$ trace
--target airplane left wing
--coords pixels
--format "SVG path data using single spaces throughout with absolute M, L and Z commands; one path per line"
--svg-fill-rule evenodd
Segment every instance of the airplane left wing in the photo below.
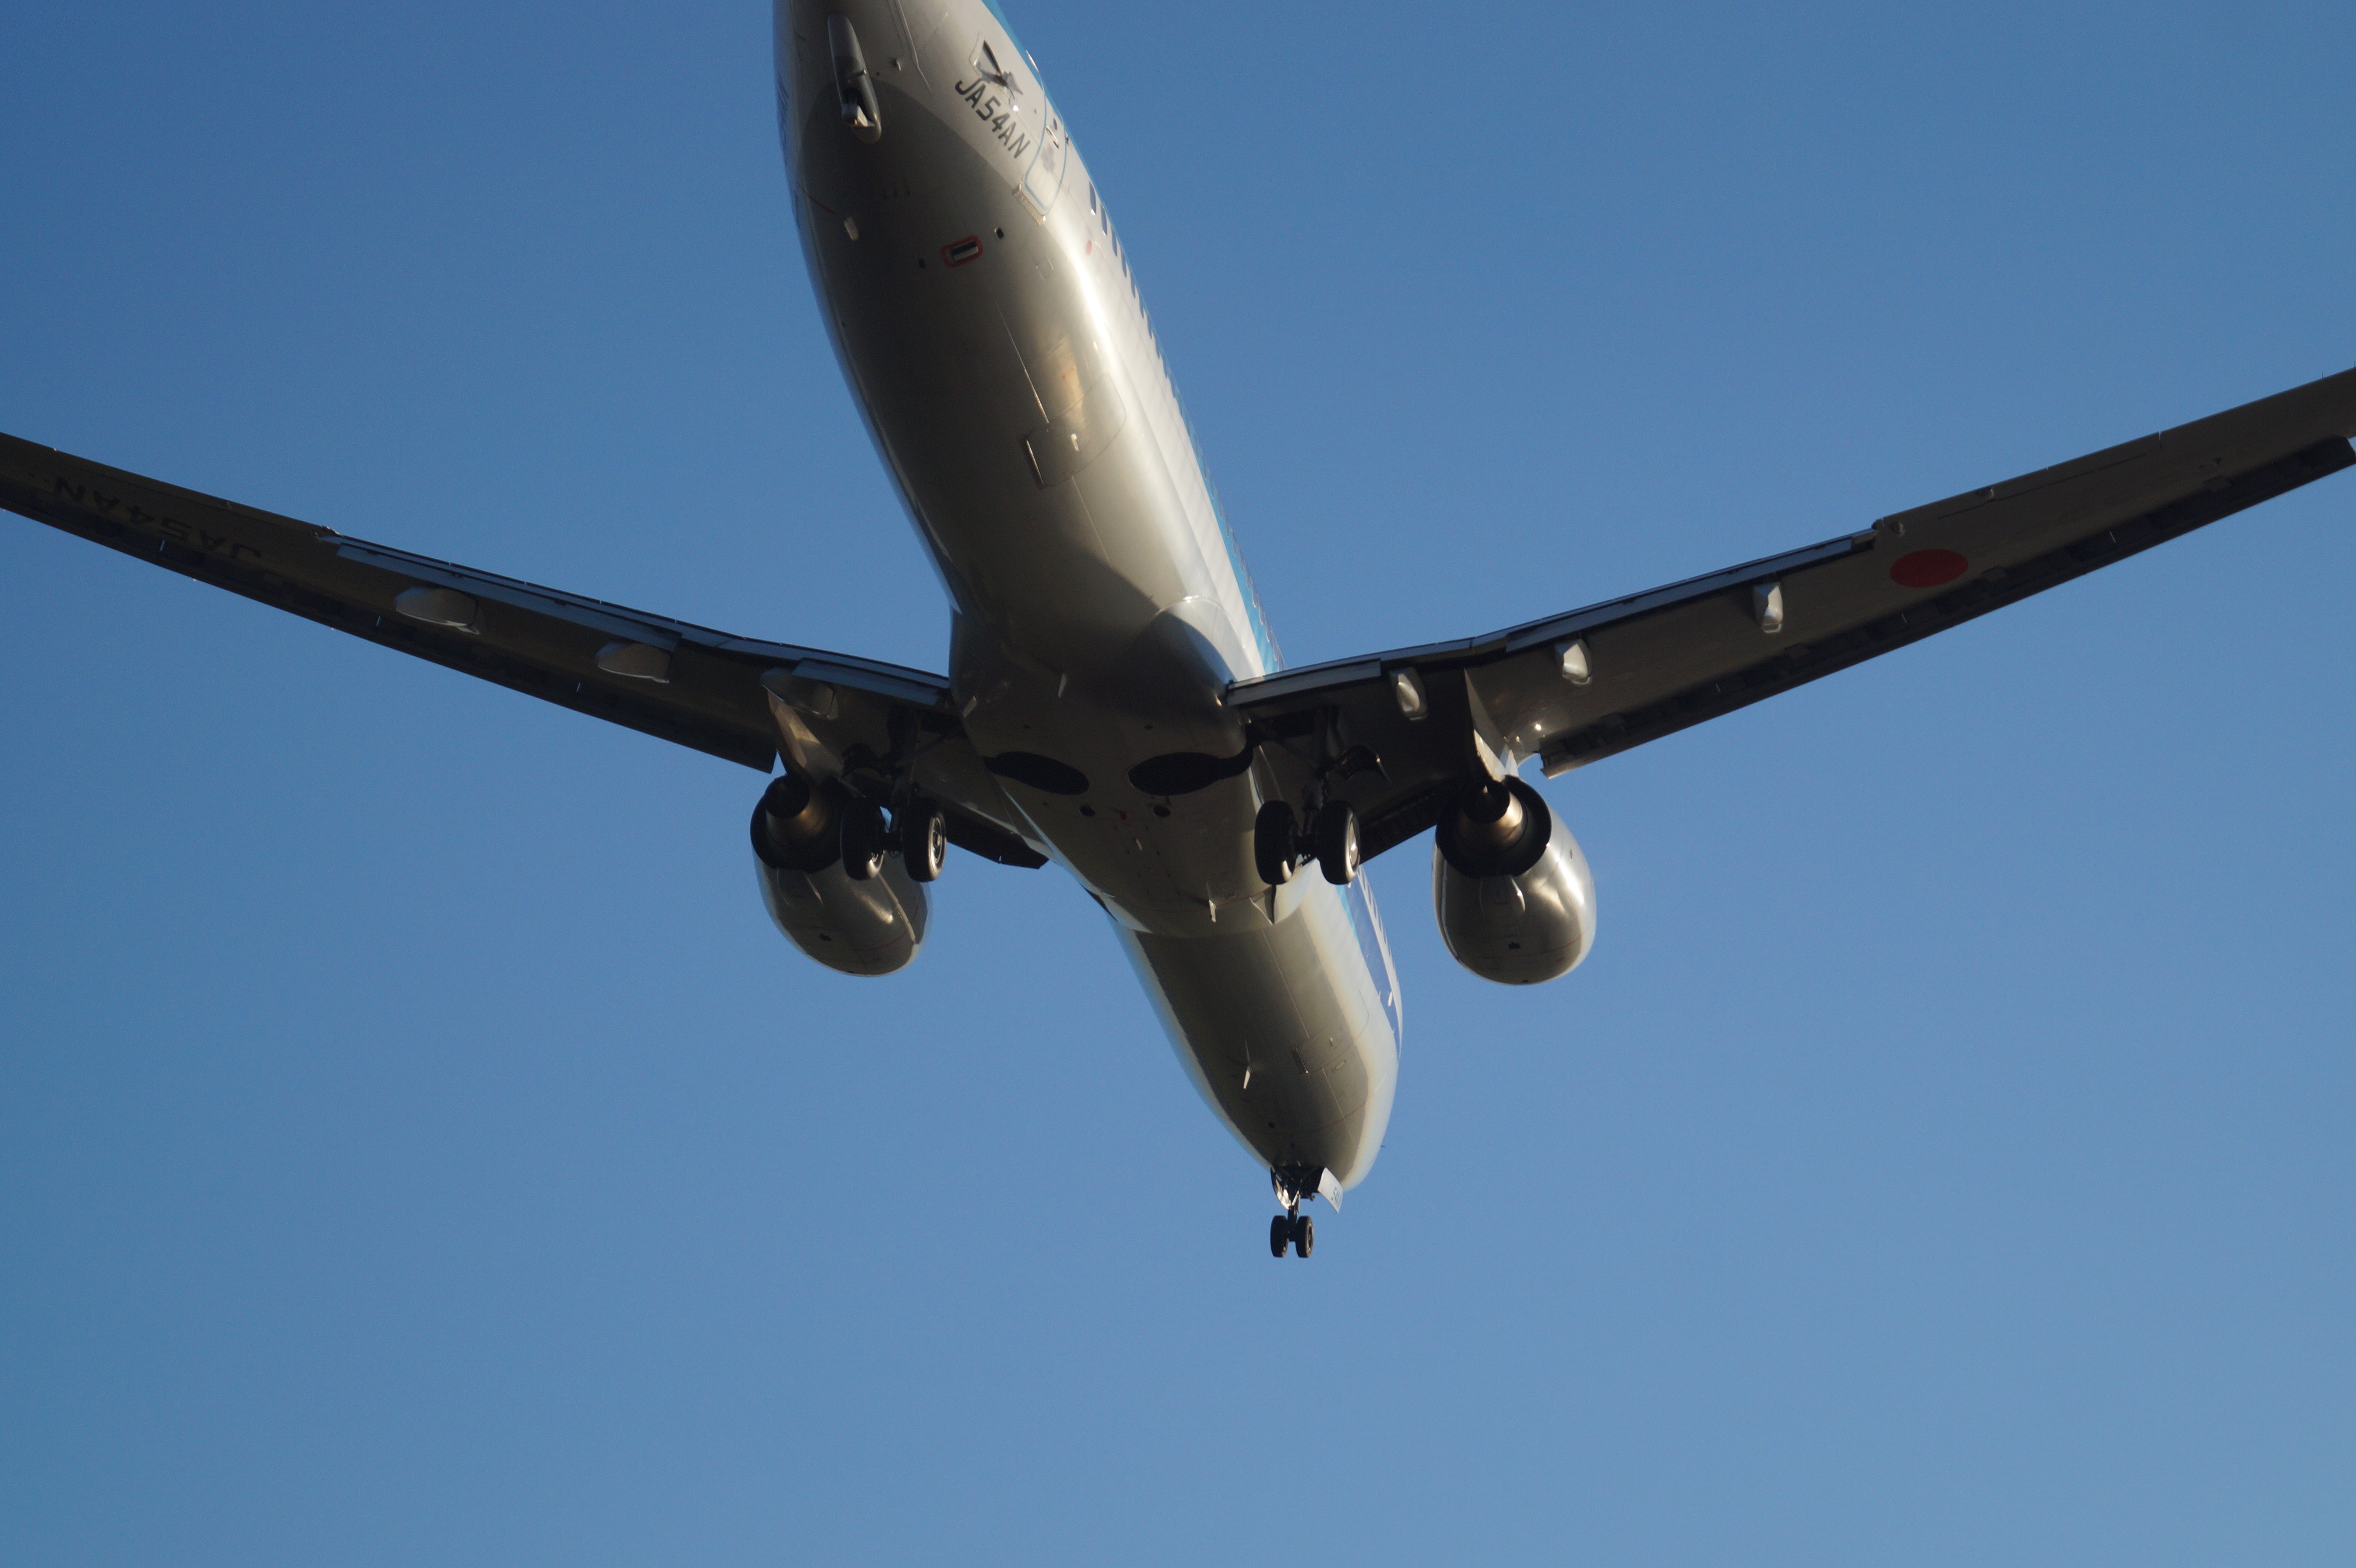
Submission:
M 782 747 L 795 763 L 876 795 L 903 769 L 946 808 L 952 843 L 1001 863 L 1036 867 L 1045 860 L 1015 829 L 1016 816 L 965 738 L 944 677 L 822 651 L 744 638 L 411 554 L 0 435 L 0 507 L 140 560 L 463 673 L 767 773 Z
M 1294 799 L 1314 780 L 1358 812 L 1363 856 L 1371 857 L 1431 826 L 1467 783 L 1537 758 L 1549 776 L 1617 753 L 1923 638 L 2150 548 L 2356 464 L 2356 369 L 2137 441 L 1882 519 L 1862 532 L 1491 635 L 1292 670 L 1233 684 L 1226 698 Z

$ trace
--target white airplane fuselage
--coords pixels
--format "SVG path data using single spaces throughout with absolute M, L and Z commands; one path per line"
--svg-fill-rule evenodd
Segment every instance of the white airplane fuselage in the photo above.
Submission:
M 779 123 L 806 261 L 845 375 L 951 601 L 951 687 L 965 726 L 1038 847 L 1071 871 L 1110 915 L 1198 1090 L 1245 1145 L 1273 1169 L 1322 1172 L 1329 1199 L 1364 1178 L 1380 1147 L 1395 1093 L 1401 1025 L 1398 981 L 1365 877 L 1338 888 L 1312 873 L 1271 891 L 1254 870 L 1252 822 L 1274 785 L 1259 763 L 1215 778 L 1211 761 L 1244 756 L 1245 733 L 1219 701 L 1228 681 L 1273 671 L 1278 656 L 1197 453 L 1108 211 L 1022 48 L 985 0 L 775 0 Z M 1206 780 L 1180 790 L 1138 765 L 1175 756 L 1193 758 Z M 845 122 L 845 79 L 864 64 L 868 124 Z

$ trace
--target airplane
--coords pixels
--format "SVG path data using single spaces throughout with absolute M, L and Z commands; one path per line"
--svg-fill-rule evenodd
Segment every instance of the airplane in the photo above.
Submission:
M 1200 1095 L 1271 1179 L 1270 1254 L 1312 1255 L 1313 1199 L 1335 1205 L 1372 1170 L 1392 1110 L 1403 1027 L 1398 976 L 1364 865 L 1430 830 L 1433 912 L 1446 950 L 1473 974 L 1507 985 L 1544 983 L 1577 968 L 1596 938 L 1595 883 L 1585 855 L 1525 770 L 1553 778 L 1969 621 L 2356 464 L 2356 369 L 2045 469 L 1886 517 L 1821 543 L 1483 635 L 1284 668 L 1173 387 L 1110 207 L 995 0 L 774 0 L 778 129 L 804 256 L 844 378 L 948 593 L 952 632 L 947 675 L 723 633 L 378 545 L 34 444 L 0 436 L 0 507 L 133 557 L 421 658 L 755 769 L 767 778 L 749 813 L 749 856 L 766 911 L 789 943 L 832 971 L 881 976 L 916 959 L 949 848 L 1012 868 L 1059 864 L 1104 911 Z

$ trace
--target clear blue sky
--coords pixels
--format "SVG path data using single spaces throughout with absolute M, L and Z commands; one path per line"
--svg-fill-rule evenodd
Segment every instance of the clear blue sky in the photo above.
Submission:
M 1569 981 L 1508 992 L 1454 970 L 1431 930 L 1423 840 L 1374 864 L 1407 989 L 1408 1044 L 1388 1151 L 1305 1264 L 1266 1255 L 1267 1183 L 1193 1095 L 1098 913 L 1064 877 L 954 860 L 918 966 L 884 983 L 821 973 L 769 929 L 746 860 L 753 773 L 394 656 L 8 517 L 0 938 L 0 1559 L 29 1564 L 1438 1562 L 1859 1564 L 2343 1563 L 2356 1531 L 2351 659 L 2356 478 L 2342 476 L 1988 620 L 1548 785 L 1598 869 L 1601 943 Z M 1496 626 L 1786 548 L 2356 364 L 2356 11 L 2346 5 L 1356 7 L 1009 2 L 1119 218 L 1275 629 L 1296 663 Z M 765 5 L 18 3 L 7 27 L 0 429 L 389 543 L 738 631 L 938 667 L 946 608 L 855 418 L 802 275 L 775 141 Z

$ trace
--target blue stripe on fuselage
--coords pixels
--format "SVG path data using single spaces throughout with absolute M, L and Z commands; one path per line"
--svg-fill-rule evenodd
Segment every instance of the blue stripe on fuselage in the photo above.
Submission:
M 1265 624 L 1258 595 L 1229 528 L 1215 486 L 1210 482 L 1207 468 L 1202 465 L 1198 449 L 1195 458 L 1209 495 L 1215 521 L 1232 569 L 1243 595 L 1248 624 L 1263 661 L 1265 673 L 1273 674 L 1282 667 L 1281 655 Z M 1193 439 L 1191 425 L 1188 431 L 1190 443 Z
M 1263 662 L 1262 674 L 1273 674 L 1284 667 L 1281 653 L 1267 625 L 1257 590 L 1225 516 L 1224 507 L 1184 402 L 1165 366 L 1162 377 L 1177 410 L 1195 467 L 1208 498 L 1215 525 L 1243 598 L 1248 625 Z
M 1403 1016 L 1399 984 L 1367 874 L 1363 871 L 1345 888 L 1345 901 L 1363 960 L 1390 1025 L 1395 1046 L 1403 1045 Z

